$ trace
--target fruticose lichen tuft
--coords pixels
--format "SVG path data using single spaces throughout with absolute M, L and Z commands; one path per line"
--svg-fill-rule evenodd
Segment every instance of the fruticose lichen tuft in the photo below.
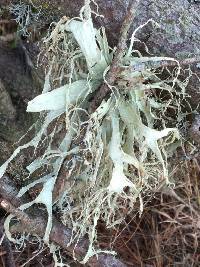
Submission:
M 0 169 L 1 177 L 4 173 L 8 165 L 24 148 L 33 147 L 35 156 L 38 150 L 44 151 L 40 157 L 35 157 L 34 161 L 27 167 L 30 177 L 46 166 L 46 173 L 27 186 L 22 188 L 19 193 L 19 197 L 38 183 L 42 184 L 43 188 L 35 200 L 20 207 L 23 211 L 36 203 L 41 203 L 47 207 L 48 219 L 44 240 L 48 244 L 52 221 L 52 209 L 57 207 L 62 215 L 62 222 L 73 229 L 72 243 L 87 234 L 90 241 L 89 250 L 82 262 L 87 262 L 89 257 L 99 252 L 93 248 L 97 237 L 96 228 L 99 219 L 103 220 L 108 228 L 122 222 L 127 213 L 131 212 L 136 201 L 140 201 L 140 213 L 143 209 L 143 196 L 150 193 L 163 182 L 170 185 L 168 162 L 168 146 L 173 152 L 173 145 L 180 138 L 176 123 L 176 117 L 180 110 L 180 100 L 184 97 L 183 90 L 179 86 L 178 74 L 180 73 L 180 67 L 178 63 L 172 74 L 166 69 L 165 79 L 160 78 L 164 69 L 158 68 L 159 62 L 175 59 L 160 57 L 150 57 L 142 56 L 140 52 L 134 49 L 134 40 L 135 31 L 130 45 L 125 52 L 120 74 L 115 85 L 109 85 L 111 93 L 94 112 L 90 113 L 90 101 L 102 84 L 107 82 L 106 75 L 113 58 L 114 50 L 109 47 L 104 28 L 95 29 L 92 21 L 89 0 L 81 10 L 80 18 L 69 19 L 64 17 L 57 23 L 52 23 L 52 28 L 48 36 L 44 41 L 44 45 L 49 65 L 42 94 L 28 103 L 27 112 L 42 112 L 43 122 L 35 137 L 28 143 L 19 147 Z M 64 183 L 54 200 L 52 193 L 60 174 L 61 168 L 64 175 Z M 7 220 L 6 224 L 7 230 L 9 225 Z

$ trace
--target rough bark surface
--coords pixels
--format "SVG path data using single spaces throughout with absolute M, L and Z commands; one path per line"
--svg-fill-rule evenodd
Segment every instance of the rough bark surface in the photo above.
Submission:
M 43 237 L 45 231 L 46 223 L 43 212 L 33 210 L 30 212 L 35 214 L 31 215 L 24 213 L 20 210 L 17 210 L 18 206 L 30 200 L 28 194 L 25 194 L 22 198 L 17 197 L 18 191 L 16 184 L 5 174 L 0 180 L 0 192 L 1 206 L 5 208 L 9 212 L 10 212 L 18 218 L 20 222 L 17 224 L 11 227 L 11 231 L 18 233 L 19 232 L 27 231 L 29 233 L 36 234 L 41 237 Z M 72 230 L 66 227 L 61 223 L 54 218 L 53 223 L 52 229 L 50 235 L 50 240 L 68 251 L 71 256 L 74 253 L 80 259 L 85 256 L 89 243 L 89 241 L 85 238 L 77 242 L 75 249 L 73 245 L 68 246 L 71 239 L 72 234 Z M 94 256 L 90 258 L 86 266 L 93 267 L 126 267 L 126 265 L 116 258 L 114 256 L 101 253 L 98 257 Z M 1 234 L 1 224 L 0 226 L 0 236 Z M 8 267 L 12 267 L 14 266 L 8 265 Z M 4 205 L 2 204 L 4 201 Z

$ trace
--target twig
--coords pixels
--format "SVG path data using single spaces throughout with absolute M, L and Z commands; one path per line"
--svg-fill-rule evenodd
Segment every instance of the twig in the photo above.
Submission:
M 121 71 L 121 65 L 124 53 L 124 51 L 126 47 L 126 43 L 128 35 L 128 32 L 132 23 L 134 17 L 134 13 L 140 1 L 141 0 L 131 0 L 128 9 L 125 19 L 122 25 L 120 33 L 120 37 L 115 54 L 114 58 L 110 67 L 110 69 L 107 75 L 106 74 L 106 79 L 107 83 L 104 83 L 100 88 L 91 103 L 91 110 L 93 111 L 100 105 L 102 101 L 110 90 L 109 86 L 108 85 L 112 86 L 117 78 Z
M 20 202 L 20 205 L 24 202 L 17 197 L 18 191 L 13 182 L 8 176 L 0 178 L 0 196 L 4 198 L 0 204 L 6 211 L 12 214 L 17 217 L 20 222 L 18 224 L 14 225 L 10 229 L 12 233 L 26 232 L 32 234 L 36 234 L 41 237 L 43 237 L 45 231 L 46 225 L 46 218 L 41 215 L 30 215 L 22 211 L 17 208 Z M 89 245 L 89 240 L 85 238 L 79 240 L 76 246 L 72 245 L 68 246 L 72 236 L 72 230 L 66 227 L 61 223 L 54 218 L 53 223 L 52 229 L 50 235 L 50 241 L 55 243 L 67 251 L 71 256 L 74 251 L 78 259 L 79 258 L 81 259 L 86 253 Z M 94 256 L 88 261 L 87 265 L 93 267 L 105 267 L 109 266 L 116 267 L 125 267 L 127 266 L 111 255 L 101 253 L 98 256 L 98 258 Z M 23 200 L 29 201 L 27 196 L 25 196 Z M 6 190 L 8 190 L 8 193 L 6 197 Z M 4 184 L 5 181 L 8 184 Z
M 121 71 L 129 69 L 127 70 L 131 72 L 134 71 L 143 71 L 150 68 L 153 69 L 164 67 L 170 67 L 177 66 L 178 64 L 178 63 L 182 66 L 200 63 L 200 57 L 195 57 L 193 58 L 189 58 L 181 60 L 177 60 L 173 59 L 172 60 L 160 59 L 156 61 L 157 60 L 152 61 L 154 60 L 149 59 L 149 61 L 145 60 L 144 61 L 136 62 L 132 64 L 128 67 L 125 67 L 121 68 Z
M 192 57 L 194 58 L 189 58 L 182 60 L 179 61 L 179 64 L 182 65 L 188 65 L 193 64 L 200 63 L 200 57 Z M 167 66 L 176 66 L 176 62 L 170 62 L 166 62 L 166 67 Z M 168 63 L 168 65 L 167 64 Z
M 2 257 L 6 260 L 4 260 L 5 262 L 5 266 L 8 267 L 16 267 L 15 262 L 13 255 L 12 248 L 10 243 L 7 237 L 5 235 L 4 237 L 3 226 L 2 224 L 0 227 L 0 231 L 1 239 L 3 236 L 3 240 L 1 245 L 5 252 L 5 256 L 4 254 L 0 255 L 5 257 Z
M 0 178 L 0 196 L 2 199 L 6 199 L 8 201 L 12 203 L 12 205 L 16 206 L 17 207 L 21 205 L 23 205 L 21 204 L 29 201 L 29 200 L 27 195 L 25 195 L 20 198 L 17 197 L 18 191 L 17 187 L 13 180 L 9 176 L 5 175 Z

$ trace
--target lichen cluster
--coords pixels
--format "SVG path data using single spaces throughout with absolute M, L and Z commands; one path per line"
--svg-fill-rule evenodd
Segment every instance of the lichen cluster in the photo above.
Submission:
M 18 4 L 12 4 L 9 6 L 9 10 L 12 15 L 14 15 L 15 19 L 19 27 L 19 33 L 26 37 L 30 36 L 30 26 L 37 22 L 37 21 L 39 18 L 41 11 L 41 9 L 37 8 L 33 3 L 31 0 L 29 0 L 29 3 L 24 3 L 20 0 Z
M 31 141 L 17 148 L 12 155 L 0 168 L 0 177 L 4 174 L 10 162 L 24 149 L 32 147 L 36 156 L 38 150 L 42 151 L 41 155 L 35 158 L 27 168 L 30 177 L 46 166 L 46 173 L 20 190 L 19 197 L 37 184 L 42 184 L 42 189 L 34 200 L 21 206 L 20 209 L 24 210 L 38 203 L 44 204 L 49 215 L 44 240 L 48 244 L 52 223 L 52 209 L 60 210 L 62 217 L 62 223 L 73 228 L 72 244 L 87 233 L 90 241 L 88 252 L 83 262 L 96 253 L 93 246 L 96 239 L 96 227 L 99 219 L 103 220 L 109 228 L 121 222 L 127 213 L 131 212 L 135 202 L 139 199 L 140 205 L 139 212 L 143 211 L 143 196 L 148 195 L 162 183 L 170 184 L 168 163 L 167 165 L 168 154 L 173 152 L 177 146 L 176 141 L 180 139 L 179 133 L 176 127 L 176 117 L 180 110 L 180 100 L 184 95 L 177 78 L 181 68 L 178 63 L 172 74 L 166 69 L 165 79 L 160 78 L 164 70 L 155 67 L 158 62 L 175 60 L 168 58 L 144 56 L 134 48 L 136 30 L 132 36 L 130 45 L 124 53 L 123 63 L 116 84 L 107 84 L 106 75 L 109 70 L 115 51 L 109 47 L 104 28 L 94 29 L 89 1 L 86 1 L 86 5 L 81 9 L 79 18 L 69 19 L 64 17 L 57 23 L 52 24 L 50 32 L 44 41 L 45 57 L 49 64 L 42 94 L 28 103 L 27 112 L 40 112 L 42 120 L 41 127 Z M 95 93 L 104 82 L 110 89 L 110 95 L 91 113 L 91 99 L 95 97 Z M 64 184 L 54 200 L 51 195 L 61 174 L 61 169 L 64 176 Z M 9 222 L 12 217 L 11 215 L 6 222 L 7 234 Z

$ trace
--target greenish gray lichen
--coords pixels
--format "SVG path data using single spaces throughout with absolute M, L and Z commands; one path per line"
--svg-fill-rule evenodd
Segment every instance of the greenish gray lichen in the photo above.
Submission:
M 4 174 L 10 162 L 26 148 L 33 147 L 35 151 L 42 149 L 44 152 L 27 167 L 30 176 L 46 165 L 48 172 L 20 190 L 19 197 L 38 183 L 42 184 L 43 188 L 35 200 L 20 207 L 23 211 L 34 204 L 42 203 L 46 207 L 48 214 L 48 220 L 44 240 L 48 244 L 52 223 L 52 209 L 57 206 L 62 214 L 62 222 L 73 229 L 72 243 L 87 234 L 91 243 L 83 261 L 84 264 L 90 257 L 99 252 L 94 250 L 93 244 L 96 240 L 96 226 L 100 218 L 106 223 L 107 227 L 112 227 L 123 220 L 123 207 L 126 207 L 126 214 L 130 212 L 138 199 L 140 203 L 139 213 L 143 211 L 143 195 L 148 194 L 163 182 L 170 184 L 168 169 L 168 146 L 173 151 L 177 146 L 174 142 L 180 138 L 176 125 L 176 119 L 168 117 L 167 110 L 173 110 L 174 114 L 180 113 L 180 102 L 185 96 L 178 79 L 180 71 L 179 63 L 172 58 L 158 57 L 144 57 L 134 48 L 137 29 L 132 36 L 130 46 L 123 57 L 122 71 L 117 79 L 117 85 L 108 85 L 112 93 L 106 101 L 106 98 L 93 113 L 89 115 L 90 99 L 102 83 L 107 83 L 106 74 L 112 61 L 114 51 L 109 47 L 104 29 L 94 29 L 89 2 L 88 0 L 81 10 L 79 18 L 70 19 L 63 17 L 53 28 L 44 42 L 49 65 L 42 94 L 38 96 L 28 103 L 27 112 L 42 112 L 44 121 L 36 135 L 31 141 L 17 148 L 12 155 L 0 168 L 0 177 Z M 177 68 L 164 80 L 158 75 L 163 71 L 151 67 L 163 60 L 177 62 Z M 64 186 L 55 199 L 53 199 L 52 193 L 59 175 L 60 171 L 64 165 L 66 174 Z M 9 239 L 14 240 L 9 234 L 10 216 L 6 221 L 6 229 Z M 137 66 L 145 66 L 142 70 L 137 70 Z M 173 127 L 167 127 L 169 123 Z

